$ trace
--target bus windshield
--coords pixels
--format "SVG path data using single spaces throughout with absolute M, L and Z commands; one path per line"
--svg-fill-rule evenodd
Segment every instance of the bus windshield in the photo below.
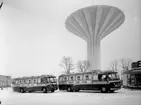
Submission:
M 119 80 L 120 78 L 119 79 L 119 74 L 117 73 L 111 73 L 107 75 L 109 76 L 108 77 L 112 80 Z
M 50 77 L 49 79 L 51 83 L 56 83 L 56 79 L 54 77 Z

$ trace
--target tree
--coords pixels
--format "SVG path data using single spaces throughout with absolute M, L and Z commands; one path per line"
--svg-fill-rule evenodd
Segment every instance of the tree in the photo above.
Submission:
M 60 66 L 61 67 L 63 68 L 65 73 L 68 74 L 69 74 L 71 70 L 75 69 L 74 65 L 72 61 L 72 58 L 70 57 L 65 57 L 65 55 L 62 59 Z
M 119 72 L 119 65 L 118 60 L 115 60 L 111 62 L 110 65 L 109 69 L 113 71 Z
M 120 66 L 123 71 L 126 71 L 131 69 L 132 60 L 130 59 L 120 59 Z
M 87 60 L 81 61 L 79 60 L 77 63 L 77 67 L 80 73 L 81 72 L 86 72 L 87 71 L 89 66 L 89 62 Z

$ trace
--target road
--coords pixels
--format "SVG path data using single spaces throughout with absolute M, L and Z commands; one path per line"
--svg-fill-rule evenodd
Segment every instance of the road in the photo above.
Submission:
M 122 89 L 114 93 L 102 93 L 94 91 L 90 91 L 72 92 L 56 91 L 53 93 L 21 93 L 13 92 L 12 89 L 3 89 L 5 90 L 0 90 L 0 100 L 2 101 L 2 105 L 141 105 L 141 92 L 140 90 L 136 90 Z

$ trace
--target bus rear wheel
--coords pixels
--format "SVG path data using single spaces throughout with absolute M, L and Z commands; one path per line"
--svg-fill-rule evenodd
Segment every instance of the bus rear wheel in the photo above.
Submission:
M 43 93 L 47 93 L 47 88 L 42 88 Z
M 71 87 L 68 87 L 67 90 L 69 92 L 73 91 L 72 90 Z
M 102 87 L 101 90 L 102 93 L 107 93 L 108 91 L 106 87 Z
M 21 93 L 24 93 L 24 89 L 22 87 L 20 90 Z

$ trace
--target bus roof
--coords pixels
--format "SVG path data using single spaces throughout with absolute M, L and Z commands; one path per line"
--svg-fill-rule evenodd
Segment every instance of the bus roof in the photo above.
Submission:
M 44 77 L 52 78 L 56 78 L 56 76 L 50 75 L 43 75 L 39 76 L 27 76 L 15 78 L 12 79 L 18 79 L 16 80 L 21 79 L 32 79 Z
M 79 73 L 75 73 L 65 74 L 60 75 L 59 77 L 64 76 L 70 76 L 79 75 L 90 74 L 94 73 L 92 74 L 104 74 L 117 73 L 116 71 L 108 70 L 103 71 L 97 70 L 95 71 L 91 71 Z
M 133 69 L 123 72 L 123 74 L 141 74 L 141 68 L 133 68 Z

